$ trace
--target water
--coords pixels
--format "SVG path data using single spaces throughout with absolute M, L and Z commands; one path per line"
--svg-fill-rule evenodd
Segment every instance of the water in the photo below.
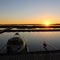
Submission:
M 27 43 L 28 52 L 42 51 L 45 51 L 44 46 L 43 47 L 44 40 L 47 44 L 47 48 L 49 51 L 52 50 L 60 50 L 60 32 L 19 32 L 20 36 L 25 39 L 25 40 Z M 8 40 L 9 39 L 15 36 L 13 35 L 16 33 L 11 32 L 7 33 L 6 31 L 5 33 L 1 34 L 0 35 L 0 52 L 3 53 L 1 52 L 6 53 L 6 46 L 2 49 L 4 50 L 1 50 L 1 48 L 5 45 L 6 45 L 6 44 Z

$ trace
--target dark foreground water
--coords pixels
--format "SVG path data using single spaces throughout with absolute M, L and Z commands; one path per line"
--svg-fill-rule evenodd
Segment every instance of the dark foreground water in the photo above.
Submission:
M 44 47 L 43 46 L 44 40 L 47 44 L 47 48 L 49 51 L 52 50 L 60 50 L 60 32 L 21 32 L 19 33 L 21 37 L 25 39 L 27 43 L 27 48 L 29 53 L 30 52 L 41 51 L 45 51 Z M 0 34 L 0 53 L 6 53 L 6 46 L 1 50 L 1 48 L 5 45 L 6 45 L 6 44 L 8 40 L 9 39 L 15 36 L 13 35 L 16 33 L 8 32 L 10 33 L 4 32 L 6 33 Z

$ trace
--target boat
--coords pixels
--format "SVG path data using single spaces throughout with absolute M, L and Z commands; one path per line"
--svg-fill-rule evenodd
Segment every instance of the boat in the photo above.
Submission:
M 22 53 L 26 53 L 27 51 L 27 45 L 25 40 L 20 37 L 19 33 L 15 33 L 14 37 L 8 40 L 7 45 L 7 53 L 10 54 Z

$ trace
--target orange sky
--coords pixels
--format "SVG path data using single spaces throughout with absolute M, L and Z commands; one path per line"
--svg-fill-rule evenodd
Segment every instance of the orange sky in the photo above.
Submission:
M 7 19 L 6 21 L 2 21 L 1 19 L 0 24 L 44 24 L 45 22 L 49 22 L 50 24 L 54 24 L 57 23 L 56 21 L 52 21 L 52 20 L 42 20 L 42 21 L 39 21 L 39 20 L 33 20 L 31 21 L 31 20 L 28 20 L 26 21 L 25 20 L 23 21 L 21 20 L 19 21 L 19 20 L 12 20 L 12 21 L 10 20 L 8 21 Z M 59 22 L 58 23 L 59 23 Z
M 45 24 L 43 23 L 48 22 L 52 24 L 59 23 L 60 21 L 58 18 L 59 17 L 53 16 L 49 16 L 45 15 L 47 16 L 41 16 L 39 17 L 40 16 L 36 17 L 22 18 L 12 18 L 8 19 L 10 18 L 0 19 L 0 24 Z

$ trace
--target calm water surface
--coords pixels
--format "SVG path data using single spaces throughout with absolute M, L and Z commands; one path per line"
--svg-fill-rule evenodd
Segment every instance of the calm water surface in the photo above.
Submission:
M 47 49 L 50 50 L 60 50 L 60 32 L 21 32 L 19 33 L 21 37 L 25 39 L 27 43 L 28 52 L 42 51 L 46 51 L 45 50 L 43 46 L 44 40 L 47 44 Z M 1 50 L 1 48 L 5 45 L 7 45 L 6 44 L 8 40 L 9 39 L 15 36 L 13 35 L 16 33 L 8 32 L 10 33 L 4 32 L 6 33 L 0 34 L 0 51 L 1 53 L 4 52 L 5 54 L 6 50 L 6 46 L 5 46 L 3 50 Z

